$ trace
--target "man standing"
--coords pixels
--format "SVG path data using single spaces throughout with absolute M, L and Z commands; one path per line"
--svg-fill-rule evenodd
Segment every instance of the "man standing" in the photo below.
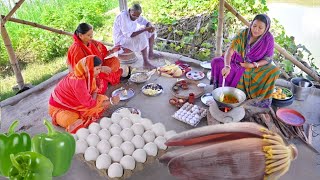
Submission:
M 140 16 L 142 12 L 141 6 L 138 4 L 134 4 L 129 10 L 125 10 L 120 13 L 116 18 L 114 23 L 113 32 L 113 39 L 115 45 L 121 45 L 125 53 L 132 52 L 130 51 L 137 52 L 141 51 L 143 58 L 143 62 L 144 60 L 143 66 L 147 68 L 155 68 L 149 61 L 149 59 L 156 59 L 162 56 L 153 52 L 153 47 L 155 36 L 155 29 L 149 21 L 144 18 Z M 148 50 L 149 47 L 149 52 Z

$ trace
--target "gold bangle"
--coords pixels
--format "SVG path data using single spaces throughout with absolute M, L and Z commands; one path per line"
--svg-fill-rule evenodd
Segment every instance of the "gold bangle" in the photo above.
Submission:
M 229 67 L 227 68 L 231 69 L 231 66 L 229 65 L 225 65 L 225 67 Z

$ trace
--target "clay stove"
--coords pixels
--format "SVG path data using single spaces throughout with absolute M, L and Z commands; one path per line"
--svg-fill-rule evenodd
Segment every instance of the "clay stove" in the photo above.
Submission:
M 240 121 L 244 118 L 245 114 L 245 109 L 241 106 L 233 108 L 225 107 L 219 107 L 217 103 L 215 101 L 211 101 L 210 103 L 208 117 L 208 123 L 209 125 L 213 124 L 222 123 L 239 122 Z

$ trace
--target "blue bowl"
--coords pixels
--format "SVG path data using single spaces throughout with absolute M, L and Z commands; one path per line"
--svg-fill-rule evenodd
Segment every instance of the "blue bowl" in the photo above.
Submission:
M 280 100 L 273 98 L 272 101 L 272 105 L 278 107 L 283 107 L 288 106 L 292 104 L 294 100 L 293 95 L 291 98 L 284 100 Z

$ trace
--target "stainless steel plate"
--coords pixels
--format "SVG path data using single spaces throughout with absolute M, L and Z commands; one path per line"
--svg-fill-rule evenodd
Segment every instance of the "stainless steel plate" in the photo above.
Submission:
M 201 96 L 201 98 L 202 103 L 203 103 L 208 106 L 209 106 L 208 102 L 214 100 L 214 99 L 211 93 L 207 93 Z
M 134 90 L 131 88 L 127 89 L 127 90 L 126 94 L 125 91 L 126 89 L 122 87 L 118 89 L 117 89 L 112 92 L 112 96 L 115 96 L 120 95 L 120 99 L 121 101 L 126 100 L 132 98 L 135 94 Z
M 211 71 L 208 71 L 206 75 L 207 79 L 210 80 L 211 80 Z
M 120 113 L 120 110 L 123 109 L 127 109 L 133 114 L 137 114 L 141 116 L 141 111 L 139 109 L 131 107 L 121 107 L 114 111 L 116 113 Z
M 205 62 L 201 62 L 200 65 L 202 67 L 206 69 L 211 69 L 211 63 L 207 61 L 203 61 Z

